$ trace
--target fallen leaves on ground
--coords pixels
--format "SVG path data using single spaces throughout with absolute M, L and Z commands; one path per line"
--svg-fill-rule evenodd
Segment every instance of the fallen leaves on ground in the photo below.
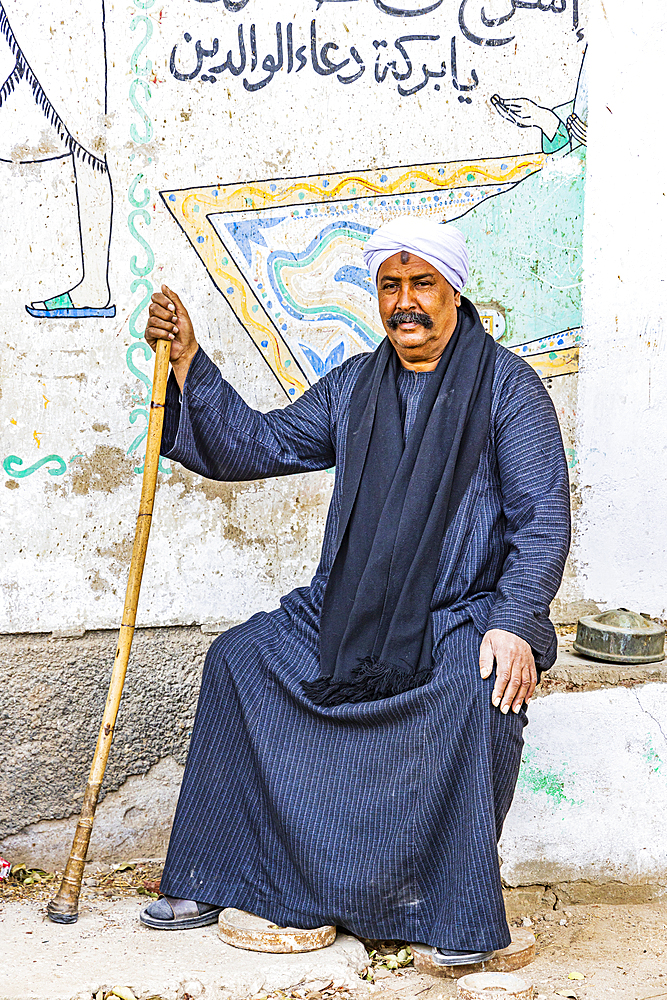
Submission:
M 316 981 L 293 987 L 287 990 L 277 990 L 270 992 L 260 992 L 251 996 L 246 1000 L 349 1000 L 356 995 L 354 991 L 339 981 Z
M 369 964 L 360 974 L 360 978 L 373 982 L 375 978 L 375 970 L 385 969 L 393 972 L 404 968 L 412 964 L 413 958 L 409 945 L 395 942 L 372 941 L 363 940 L 369 957 Z
M 148 895 L 156 899 L 158 894 L 149 892 L 144 883 L 158 880 L 162 873 L 162 864 L 150 862 L 144 863 L 126 863 L 112 866 L 109 871 L 91 875 L 84 878 L 84 883 L 87 887 L 100 890 L 107 896 L 126 897 L 136 892 L 140 895 Z
M 40 890 L 46 890 L 49 895 L 53 892 L 53 885 L 56 875 L 37 868 L 31 868 L 24 864 L 11 865 L 9 876 L 0 883 L 0 896 L 4 899 L 22 899 L 41 895 Z
M 115 986 L 111 988 L 100 988 L 93 996 L 93 1000 L 136 1000 L 135 994 L 129 987 L 121 986 Z M 158 997 L 154 997 L 150 1000 L 162 1000 Z
M 89 866 L 83 877 L 82 889 L 88 893 L 97 892 L 106 897 L 126 897 L 138 893 L 156 898 L 156 894 L 150 892 L 145 886 L 145 882 L 159 883 L 159 879 L 162 873 L 163 864 L 156 862 L 126 862 L 111 866 L 103 871 L 91 871 Z M 12 865 L 9 877 L 0 882 L 0 898 L 7 901 L 47 900 L 53 897 L 60 883 L 62 872 L 48 872 L 22 864 Z
M 52 881 L 56 876 L 43 870 L 35 868 L 29 868 L 23 864 L 11 866 L 10 872 L 10 876 L 25 886 Z
M 161 878 L 155 879 L 145 879 L 142 884 L 143 888 L 147 894 L 152 894 L 157 898 L 160 892 L 160 888 Z M 141 893 L 141 889 L 137 890 Z

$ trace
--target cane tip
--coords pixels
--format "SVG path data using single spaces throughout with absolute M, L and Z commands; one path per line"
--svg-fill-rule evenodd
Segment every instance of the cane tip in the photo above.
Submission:
M 52 922 L 63 924 L 69 924 L 77 922 L 78 918 L 78 911 L 71 912 L 67 911 L 63 911 L 58 908 L 57 901 L 53 900 L 47 905 L 47 915 Z

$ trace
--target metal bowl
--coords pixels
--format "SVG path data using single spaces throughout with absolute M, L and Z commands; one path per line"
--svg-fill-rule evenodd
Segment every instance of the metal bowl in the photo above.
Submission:
M 597 660 L 619 663 L 634 664 L 656 662 L 665 659 L 665 628 L 643 615 L 622 608 L 604 612 L 594 616 L 584 616 L 578 620 L 576 639 L 572 647 L 577 652 Z

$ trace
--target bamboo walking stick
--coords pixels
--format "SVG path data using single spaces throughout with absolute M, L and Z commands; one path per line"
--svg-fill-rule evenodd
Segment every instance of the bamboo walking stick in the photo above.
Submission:
M 133 639 L 138 601 L 151 524 L 156 487 L 164 414 L 164 406 L 169 369 L 170 341 L 158 340 L 157 344 L 141 497 L 127 586 L 124 609 L 106 704 L 80 815 L 68 861 L 57 895 L 47 906 L 47 914 L 52 921 L 60 923 L 72 923 L 78 920 L 78 905 L 85 862 L 92 830 L 95 811 L 111 745 Z

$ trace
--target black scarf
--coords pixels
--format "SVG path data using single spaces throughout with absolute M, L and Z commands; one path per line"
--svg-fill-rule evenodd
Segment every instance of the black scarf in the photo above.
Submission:
M 432 641 L 429 614 L 444 533 L 450 523 L 477 466 L 488 436 L 496 343 L 484 331 L 474 305 L 462 297 L 456 328 L 423 394 L 412 430 L 405 444 L 396 386 L 400 362 L 388 337 L 363 365 L 351 397 L 337 551 L 325 591 L 320 626 L 320 677 L 302 684 L 304 691 L 315 703 L 327 706 L 380 699 L 426 684 L 432 674 Z

